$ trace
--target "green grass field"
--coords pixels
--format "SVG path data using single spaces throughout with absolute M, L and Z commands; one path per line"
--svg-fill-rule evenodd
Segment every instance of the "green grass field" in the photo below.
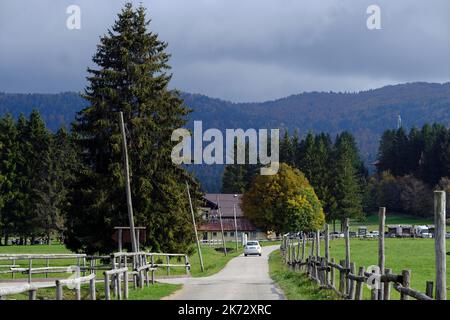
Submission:
M 400 274 L 403 269 L 411 269 L 411 286 L 415 289 L 425 292 L 426 281 L 435 281 L 435 268 L 434 239 L 418 239 L 406 238 L 402 239 L 394 238 L 385 238 L 386 258 L 386 267 L 393 269 L 393 273 Z M 355 262 L 357 270 L 361 266 L 367 267 L 371 265 L 376 265 L 378 258 L 378 243 L 377 239 L 362 239 L 356 238 L 351 240 L 351 261 Z M 410 216 L 391 214 L 386 216 L 386 225 L 391 224 L 400 224 L 421 225 L 434 224 L 431 219 L 418 218 Z M 330 257 L 334 258 L 336 262 L 345 258 L 345 248 L 344 239 L 330 240 Z M 378 215 L 369 215 L 364 222 L 352 220 L 350 230 L 355 232 L 359 226 L 367 226 L 368 230 L 378 230 Z M 370 298 L 370 290 L 365 286 L 364 295 L 366 299 Z M 399 294 L 392 288 L 392 299 L 399 299 Z M 450 279 L 450 264 L 447 260 L 447 279 Z M 321 249 L 322 255 L 324 249 L 322 240 Z M 336 229 L 340 231 L 340 225 L 337 224 Z M 447 248 L 449 248 L 450 240 L 447 240 Z M 309 252 L 309 243 L 308 248 L 307 252 Z
M 403 269 L 411 269 L 411 287 L 420 291 L 425 292 L 426 281 L 435 281 L 435 268 L 434 239 L 416 239 L 408 238 L 406 239 L 392 238 L 385 239 L 386 261 L 386 268 L 392 268 L 394 274 L 400 274 Z M 367 267 L 378 264 L 378 243 L 377 239 L 360 239 L 356 238 L 351 240 L 351 261 L 355 262 L 357 270 L 361 266 Z M 345 258 L 345 246 L 344 239 L 330 240 L 330 257 L 334 258 L 336 262 Z M 392 289 L 392 299 L 399 299 L 399 293 Z M 450 279 L 450 264 L 447 260 L 447 279 Z M 370 298 L 370 293 L 366 287 L 364 294 L 365 298 Z M 321 249 L 322 255 L 324 249 L 322 240 Z M 450 244 L 450 240 L 447 240 L 447 248 Z
M 277 250 L 270 254 L 269 259 L 269 268 L 270 276 L 283 291 L 288 300 L 334 300 L 339 298 L 332 290 L 323 290 L 319 289 L 318 285 L 310 280 L 305 273 L 295 272 L 289 269 L 286 265 L 282 263 L 280 252 L 281 251 Z

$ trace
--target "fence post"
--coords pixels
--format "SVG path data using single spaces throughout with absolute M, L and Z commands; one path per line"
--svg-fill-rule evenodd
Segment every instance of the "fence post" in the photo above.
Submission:
M 378 259 L 378 263 L 380 270 L 380 275 L 383 275 L 385 268 L 385 243 L 384 239 L 385 221 L 386 208 L 384 207 L 380 207 L 379 210 L 379 234 Z M 384 283 L 380 282 L 379 286 L 380 286 L 378 294 L 378 299 L 380 300 L 384 300 L 383 294 L 384 292 Z
M 111 275 L 112 284 L 111 282 L 112 288 L 112 293 L 115 297 L 117 294 L 117 288 L 115 280 L 116 275 Z M 110 255 L 111 263 L 111 267 L 113 270 L 116 269 L 116 262 L 114 254 L 112 254 Z
M 145 285 L 148 287 L 150 284 L 149 276 L 149 272 L 147 268 L 145 271 Z
M 314 249 L 315 239 L 315 235 L 313 234 L 311 238 L 311 243 L 310 256 L 314 256 Z
M 167 269 L 167 275 L 170 276 L 170 256 L 167 255 L 166 257 Z
M 434 285 L 433 281 L 427 281 L 426 284 L 426 295 L 430 297 L 431 298 L 433 298 L 433 285 Z
M 306 255 L 306 250 L 307 240 L 306 235 L 303 231 L 302 238 L 303 238 L 302 241 L 302 262 L 304 262 Z
M 327 267 L 328 263 L 325 258 L 321 258 L 321 265 L 322 281 L 322 285 L 328 287 L 328 274 Z
M 391 286 L 389 281 L 385 281 L 384 283 L 383 294 L 383 300 L 390 300 L 390 298 Z M 390 268 L 386 268 L 384 274 L 387 275 L 392 274 L 392 269 Z
M 47 257 L 46 262 L 46 267 L 49 268 L 49 260 Z M 46 278 L 48 278 L 48 272 L 46 272 L 45 275 Z
M 410 287 L 410 281 L 411 271 L 409 270 L 403 270 L 402 273 L 403 280 L 402 285 L 403 287 L 408 288 Z M 401 300 L 408 300 L 408 295 L 403 293 L 401 293 Z
M 334 266 L 331 266 L 331 271 L 330 269 L 331 274 L 330 275 L 331 281 L 331 285 L 334 289 L 335 287 L 335 270 Z M 335 261 L 334 258 L 331 258 L 331 262 L 333 265 Z
M 129 290 L 128 275 L 128 271 L 124 271 L 124 276 L 123 274 L 124 280 L 124 287 L 123 291 L 124 289 L 123 295 L 125 300 L 128 300 L 129 293 L 128 295 Z
M 353 300 L 355 300 L 355 280 L 350 280 L 349 296 L 348 299 Z M 351 262 L 350 265 L 350 273 L 353 275 L 357 274 L 356 273 L 356 267 L 354 262 Z
M 36 289 L 33 289 L 29 290 L 29 300 L 36 300 L 37 291 Z
M 56 300 L 63 300 L 63 295 L 62 286 L 60 282 L 60 280 L 56 280 Z
M 325 259 L 326 265 L 324 266 L 328 266 L 329 260 L 329 226 L 327 223 L 325 226 L 324 244 L 325 248 L 324 247 L 325 255 Z M 329 274 L 327 270 L 325 272 L 325 283 L 328 287 L 329 283 Z
M 81 286 L 80 282 L 78 282 L 74 285 L 76 286 L 75 289 L 75 300 L 81 300 Z
M 30 257 L 29 261 L 28 276 L 28 283 L 30 284 L 32 280 L 32 260 Z
M 105 300 L 110 300 L 110 289 L 109 276 L 105 271 L 104 276 L 104 284 L 105 296 Z
M 350 268 L 350 245 L 349 226 L 349 218 L 345 218 L 344 225 L 345 234 L 344 232 L 345 240 L 345 268 L 348 269 Z M 345 292 L 348 293 L 349 287 L 349 279 L 347 278 L 345 282 Z
M 185 256 L 186 274 L 187 275 L 191 274 L 190 273 L 189 266 L 189 258 L 187 254 Z
M 320 257 L 320 230 L 317 230 L 316 233 L 316 257 Z
M 339 285 L 339 291 L 342 296 L 345 296 L 345 273 L 342 269 L 340 270 L 339 271 L 339 276 L 340 280 Z M 340 263 L 341 267 L 345 268 L 345 260 L 340 260 Z
M 435 296 L 436 300 L 447 300 L 446 285 L 446 214 L 446 195 L 445 191 L 434 191 L 435 231 L 435 252 L 436 274 L 436 283 Z
M 140 270 L 139 273 L 139 288 L 143 289 L 144 287 L 144 270 Z
M 15 274 L 13 270 L 12 275 L 12 279 L 16 278 L 15 277 Z M 13 260 L 13 264 L 15 267 L 16 263 L 16 261 L 14 258 Z
M 363 287 L 365 282 L 363 281 L 358 281 L 356 285 L 355 301 L 356 300 L 362 300 L 363 298 Z M 365 270 L 365 268 L 363 267 L 359 267 L 358 277 L 359 276 L 364 276 Z
M 96 287 L 95 283 L 96 277 L 94 277 L 94 278 L 90 280 L 89 286 L 90 292 L 90 296 L 91 300 L 96 300 Z

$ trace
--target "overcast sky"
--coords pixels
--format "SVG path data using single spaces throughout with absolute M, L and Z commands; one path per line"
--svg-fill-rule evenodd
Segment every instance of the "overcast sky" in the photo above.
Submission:
M 158 33 L 161 39 L 169 43 L 168 51 L 172 54 L 173 77 L 172 86 L 181 90 L 236 101 L 260 101 L 277 98 L 306 91 L 357 91 L 391 84 L 416 81 L 445 82 L 450 81 L 450 0 L 207 0 L 142 0 L 134 3 L 142 2 L 148 9 L 152 30 Z M 125 1 L 114 0 L 0 0 L 0 91 L 13 92 L 40 92 L 81 91 L 86 84 L 85 77 L 100 36 L 112 25 Z M 67 8 L 71 3 L 81 7 L 81 30 L 66 29 Z M 366 8 L 374 3 L 381 7 L 381 30 L 368 30 Z

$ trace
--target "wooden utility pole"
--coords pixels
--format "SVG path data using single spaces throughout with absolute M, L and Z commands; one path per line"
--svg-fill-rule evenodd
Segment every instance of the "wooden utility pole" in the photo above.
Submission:
M 325 258 L 328 264 L 329 260 L 329 229 L 329 225 L 327 224 L 325 224 L 325 233 L 324 237 L 325 251 Z
M 137 245 L 135 229 L 134 224 L 133 211 L 131 195 L 130 181 L 129 168 L 127 148 L 127 143 L 123 116 L 123 112 L 119 112 L 120 127 L 122 135 L 123 152 L 124 158 L 124 170 L 126 181 L 126 194 L 128 213 L 129 222 L 130 230 L 130 236 L 132 244 L 132 251 L 137 253 Z
M 236 252 L 238 249 L 238 230 L 237 225 L 236 210 L 236 206 L 235 204 L 233 205 L 234 215 L 235 232 Z
M 204 266 L 203 261 L 200 244 L 195 220 L 195 216 L 191 198 L 190 194 L 189 185 L 187 181 L 186 180 L 186 185 L 188 196 L 190 207 L 191 214 L 192 216 L 192 220 L 194 228 L 197 246 L 197 249 L 200 263 L 201 271 L 204 272 Z
M 446 195 L 445 191 L 434 191 L 434 211 L 435 215 L 434 219 L 435 223 L 435 251 L 436 273 L 436 287 L 435 300 L 447 300 L 446 289 L 446 220 Z
M 226 244 L 224 234 L 223 224 L 222 219 L 221 210 L 220 208 L 218 194 L 217 197 L 217 204 L 219 217 L 221 229 L 221 233 L 223 246 L 224 255 L 227 256 Z

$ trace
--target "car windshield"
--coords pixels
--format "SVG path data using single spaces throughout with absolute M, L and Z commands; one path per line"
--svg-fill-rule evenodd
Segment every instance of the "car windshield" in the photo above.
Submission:
M 258 245 L 260 244 L 256 241 L 250 241 L 246 243 L 248 244 L 246 245 L 253 246 Z

